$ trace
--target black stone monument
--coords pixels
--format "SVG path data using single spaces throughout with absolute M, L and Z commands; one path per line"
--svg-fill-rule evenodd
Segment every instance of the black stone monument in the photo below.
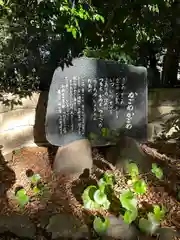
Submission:
M 93 59 L 83 57 L 74 60 L 72 63 L 73 65 L 64 69 L 58 68 L 55 70 L 50 88 L 49 93 L 46 117 L 46 135 L 47 139 L 52 145 L 61 146 L 80 139 L 88 138 L 91 142 L 93 146 L 100 146 L 113 145 L 116 141 L 119 135 L 132 137 L 141 142 L 147 140 L 147 70 L 143 67 L 137 67 L 130 65 L 120 64 L 113 61 Z

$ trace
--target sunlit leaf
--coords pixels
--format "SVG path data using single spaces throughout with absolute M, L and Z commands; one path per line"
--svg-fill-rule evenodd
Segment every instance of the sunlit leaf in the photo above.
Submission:
M 76 39 L 77 37 L 77 31 L 74 27 L 71 32 L 72 32 L 73 37 Z
M 113 174 L 111 173 L 106 173 L 108 172 L 104 173 L 103 178 L 105 181 L 107 185 L 113 186 L 115 183 L 115 178 Z
M 107 197 L 105 193 L 99 190 L 96 190 L 94 194 L 94 198 L 95 202 L 96 202 L 101 205 L 105 202 L 107 201 Z
M 34 174 L 33 176 L 29 177 L 31 181 L 33 184 L 37 184 L 41 178 L 42 177 L 38 174 Z
M 137 218 L 138 214 L 137 210 L 135 207 L 133 211 L 131 211 L 127 210 L 124 215 L 123 218 L 124 218 L 124 222 L 127 224 L 130 224 Z
M 33 188 L 33 192 L 36 194 L 40 193 L 41 190 L 36 186 L 34 187 Z
M 94 200 L 94 193 L 96 192 L 97 188 L 98 187 L 91 185 L 93 186 L 88 186 L 84 191 L 82 195 L 82 197 L 84 208 L 89 209 L 99 209 L 100 207 L 100 205 L 96 202 Z
M 29 202 L 29 198 L 26 193 L 25 189 L 19 189 L 21 190 L 17 191 L 16 196 L 16 200 L 17 198 L 18 204 L 21 206 L 19 207 L 23 207 Z
M 84 201 L 84 208 L 90 210 L 97 210 L 101 208 L 99 204 L 94 201 L 93 201 L 89 199 L 89 201 L 88 199 L 85 203 Z
M 122 207 L 130 211 L 135 211 L 136 208 L 137 210 L 137 200 L 133 193 L 134 192 L 132 192 L 129 190 L 124 190 L 120 195 L 120 201 L 122 205 Z
M 133 187 L 134 191 L 138 194 L 142 194 L 146 193 L 147 187 L 147 186 L 144 180 L 138 180 L 133 183 Z
M 21 190 L 17 191 L 16 196 L 19 197 L 26 195 L 26 193 L 25 189 L 19 189 Z
M 102 186 L 103 188 L 106 184 L 106 182 L 104 178 L 100 178 L 98 182 L 98 186 L 101 187 Z
M 153 210 L 155 219 L 160 222 L 165 216 L 166 211 L 164 207 L 160 208 L 160 206 L 159 205 L 155 205 Z
M 139 171 L 138 166 L 134 163 L 127 163 L 126 167 L 129 174 L 132 178 L 133 178 L 139 175 Z
M 156 165 L 158 164 L 153 163 L 152 166 L 152 171 L 151 169 L 152 173 L 156 174 L 155 175 L 158 179 L 162 179 L 163 177 L 163 172 L 161 168 Z
M 110 204 L 111 204 L 109 200 L 108 199 L 102 204 L 102 208 L 106 210 L 108 210 L 110 206 Z
M 96 232 L 100 235 L 103 235 L 107 230 L 110 224 L 110 222 L 109 218 L 105 218 L 103 219 L 99 217 L 96 216 L 93 222 L 93 227 Z
M 98 14 L 96 14 L 93 16 L 93 20 L 100 21 L 103 23 L 104 23 L 104 17 Z

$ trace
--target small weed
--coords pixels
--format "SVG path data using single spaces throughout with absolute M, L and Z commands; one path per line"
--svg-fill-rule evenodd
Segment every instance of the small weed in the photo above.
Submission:
M 41 176 L 38 174 L 34 174 L 32 170 L 28 170 L 26 173 L 30 181 L 30 187 L 32 190 L 34 194 L 32 197 L 34 196 L 34 195 L 39 197 L 43 197 L 48 190 L 42 182 L 41 184 Z M 20 207 L 21 208 L 23 208 L 28 202 L 29 204 L 30 199 L 31 199 L 27 194 L 24 188 L 23 187 L 19 187 L 16 191 L 15 189 L 15 194 L 16 200 L 17 200 Z
M 162 179 L 163 177 L 163 172 L 161 168 L 156 165 L 158 164 L 153 163 L 152 166 L 152 171 L 151 169 L 152 173 L 156 174 L 155 175 L 158 179 Z
M 33 185 L 37 185 L 37 183 L 41 180 L 41 176 L 38 174 L 34 174 L 28 178 L 30 179 L 30 180 Z
M 23 189 L 18 190 L 15 194 L 17 200 L 20 208 L 24 208 L 25 205 L 28 204 L 30 199 L 25 190 L 26 189 L 21 188 Z

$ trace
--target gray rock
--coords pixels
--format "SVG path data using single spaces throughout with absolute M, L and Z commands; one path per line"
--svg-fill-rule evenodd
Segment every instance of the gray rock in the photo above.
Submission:
M 39 218 L 39 222 L 38 226 L 44 229 L 48 224 L 49 222 L 49 220 L 52 215 L 52 213 L 46 212 L 42 212 L 39 217 L 38 220 Z
M 56 154 L 53 165 L 53 171 L 56 173 L 60 173 L 71 177 L 77 177 L 77 178 L 83 173 L 85 169 L 87 169 L 91 170 L 93 165 L 92 154 L 91 146 L 89 141 L 85 139 L 75 141 L 71 143 L 59 148 Z
M 113 239 L 113 238 L 117 239 L 126 240 L 136 240 L 139 235 L 139 232 L 134 225 L 130 224 L 132 225 L 125 224 L 121 216 L 117 217 L 116 217 L 112 215 L 112 216 L 109 217 L 110 221 L 110 225 L 108 229 L 103 238 L 103 240 L 109 239 Z
M 180 237 L 180 232 L 177 232 L 172 229 L 167 227 L 162 227 L 164 228 L 159 228 L 156 232 L 157 235 L 158 233 L 159 237 L 158 239 L 161 240 L 172 240 L 176 237 L 180 238 L 178 237 Z
M 2 215 L 4 216 L 0 216 L 0 233 L 2 233 L 8 231 L 18 236 L 19 237 L 29 238 L 34 239 L 36 232 L 36 228 L 35 226 L 30 220 L 27 216 L 23 216 L 15 214 L 8 216 Z
M 134 162 L 138 165 L 140 171 L 143 172 L 149 172 L 151 169 L 152 160 L 143 152 L 141 148 L 139 143 L 134 139 L 129 137 L 122 137 L 116 144 L 116 146 L 114 146 L 108 149 L 106 153 L 106 156 L 107 160 L 120 169 L 124 169 L 124 166 L 126 162 L 130 160 Z
M 70 238 L 75 239 L 82 238 L 84 239 L 89 238 L 89 230 L 87 226 L 86 225 L 82 225 L 80 221 L 72 215 L 68 214 L 57 214 L 55 215 L 54 215 L 50 218 L 48 226 L 46 228 L 47 231 L 52 234 L 52 239 L 56 239 L 60 237 L 66 238 Z

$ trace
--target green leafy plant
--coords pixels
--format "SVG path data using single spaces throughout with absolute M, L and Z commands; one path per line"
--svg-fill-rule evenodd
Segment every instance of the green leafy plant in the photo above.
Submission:
M 137 204 L 137 200 L 134 194 L 131 190 L 127 189 L 129 190 L 124 190 L 120 195 L 120 201 L 122 205 L 123 208 L 125 208 L 124 221 L 128 224 L 129 224 L 137 218 L 138 214 Z
M 34 186 L 33 189 L 32 189 L 35 194 L 40 194 L 41 190 L 36 186 Z
M 110 222 L 109 218 L 105 218 L 99 217 L 96 216 L 94 219 L 93 223 L 93 227 L 96 232 L 100 235 L 102 235 L 107 231 L 110 224 Z
M 160 222 L 162 219 L 163 221 L 163 219 L 165 216 L 166 211 L 164 207 L 160 207 L 159 205 L 154 205 L 154 210 L 153 211 L 155 219 Z
M 99 209 L 101 208 L 108 209 L 110 205 L 110 203 L 104 190 L 106 189 L 101 190 L 97 188 L 98 187 L 92 185 L 92 186 L 87 187 L 84 191 L 82 195 L 83 202 L 86 209 Z
M 161 207 L 157 205 L 154 205 L 153 212 L 149 212 L 147 215 L 147 218 L 138 216 L 138 198 L 137 198 L 139 194 L 145 194 L 147 190 L 147 184 L 139 173 L 139 170 L 136 164 L 131 162 L 126 165 L 128 174 L 129 174 L 130 178 L 128 181 L 128 188 L 121 191 L 119 198 L 119 212 L 121 215 L 123 211 L 123 219 L 126 224 L 130 224 L 134 221 L 139 224 L 139 229 L 143 232 L 147 234 L 154 234 L 160 226 L 160 223 L 165 216 L 165 211 L 164 207 Z M 83 202 L 85 208 L 90 209 L 109 209 L 111 202 L 113 198 L 109 198 L 109 194 L 108 190 L 110 190 L 110 194 L 113 190 L 113 187 L 115 183 L 115 178 L 113 174 L 106 172 L 98 182 L 98 186 L 88 186 L 84 191 L 82 195 Z M 107 230 L 109 226 L 110 222 L 108 218 L 103 218 L 96 216 L 93 222 L 93 228 L 100 236 L 104 234 Z M 151 170 L 156 173 L 159 178 L 161 178 L 163 174 L 160 168 L 157 167 L 157 165 L 153 165 L 154 168 Z
M 127 171 L 133 180 L 135 178 L 139 175 L 139 170 L 137 165 L 135 163 L 131 162 L 131 163 L 126 164 L 126 167 Z
M 98 181 L 98 184 L 99 188 L 104 188 L 102 187 L 108 186 L 113 187 L 115 183 L 115 178 L 113 174 L 109 173 L 105 173 L 102 178 Z
M 105 193 L 103 192 L 105 191 L 102 191 L 98 189 L 99 190 L 96 190 L 94 194 L 94 198 L 95 202 L 96 202 L 101 205 L 102 205 L 107 201 L 107 197 Z
M 136 181 L 133 183 L 133 188 L 135 192 L 135 193 L 139 194 L 143 194 L 146 193 L 147 189 L 147 185 L 144 180 L 141 179 Z
M 127 170 L 131 178 L 132 179 L 128 181 L 128 183 L 131 187 L 132 184 L 132 190 L 137 194 L 142 194 L 146 193 L 147 189 L 147 187 L 146 182 L 142 179 L 140 178 L 138 166 L 135 163 L 131 162 L 126 165 Z
M 162 179 L 163 177 L 163 172 L 161 168 L 156 165 L 158 164 L 154 163 L 152 165 L 152 170 L 151 170 L 154 175 L 155 173 L 155 175 L 158 179 Z
M 26 192 L 25 189 L 21 189 L 17 191 L 15 197 L 16 195 L 16 198 L 20 207 L 22 208 L 28 203 L 29 203 L 30 198 L 29 197 Z
M 110 201 L 108 200 L 107 191 L 107 186 L 112 187 L 114 184 L 115 180 L 113 175 L 109 173 L 105 173 L 101 179 L 99 179 L 98 186 L 91 185 L 93 186 L 88 186 L 84 191 L 82 195 L 82 197 L 83 203 L 85 208 L 90 209 L 100 209 L 98 208 L 108 209 L 110 205 Z
M 30 179 L 30 180 L 32 184 L 36 185 L 41 179 L 41 176 L 38 174 L 34 174 L 28 178 Z
M 139 227 L 141 231 L 152 235 L 153 234 L 155 233 L 159 226 L 161 221 L 162 221 L 165 216 L 165 210 L 162 206 L 162 208 L 159 207 L 161 206 L 155 205 L 153 211 L 153 212 L 148 213 L 147 216 L 148 217 L 147 219 L 143 218 L 142 217 L 139 221 Z
M 42 196 L 45 190 L 45 187 L 43 183 L 41 183 L 41 176 L 38 174 L 33 174 L 33 175 L 29 177 L 29 178 L 31 182 L 31 187 L 34 193 L 34 194 L 39 195 L 41 195 Z
M 82 37 L 82 34 L 79 22 L 79 20 L 83 20 L 85 21 L 89 20 L 93 22 L 104 22 L 104 17 L 97 13 L 98 12 L 94 9 L 96 8 L 89 7 L 87 11 L 83 6 L 84 5 L 79 2 L 77 7 L 74 5 L 69 4 L 69 1 L 65 0 L 61 2 L 63 2 L 63 3 L 60 8 L 61 13 L 65 13 L 63 14 L 69 17 L 68 23 L 66 24 L 65 25 L 65 30 L 66 28 L 67 32 L 72 33 L 72 35 L 76 40 L 77 36 Z
M 94 200 L 94 195 L 97 189 L 97 187 L 92 185 L 90 186 L 88 186 L 84 191 L 82 195 L 83 204 L 86 209 L 99 209 L 100 207 L 100 205 L 96 202 Z

